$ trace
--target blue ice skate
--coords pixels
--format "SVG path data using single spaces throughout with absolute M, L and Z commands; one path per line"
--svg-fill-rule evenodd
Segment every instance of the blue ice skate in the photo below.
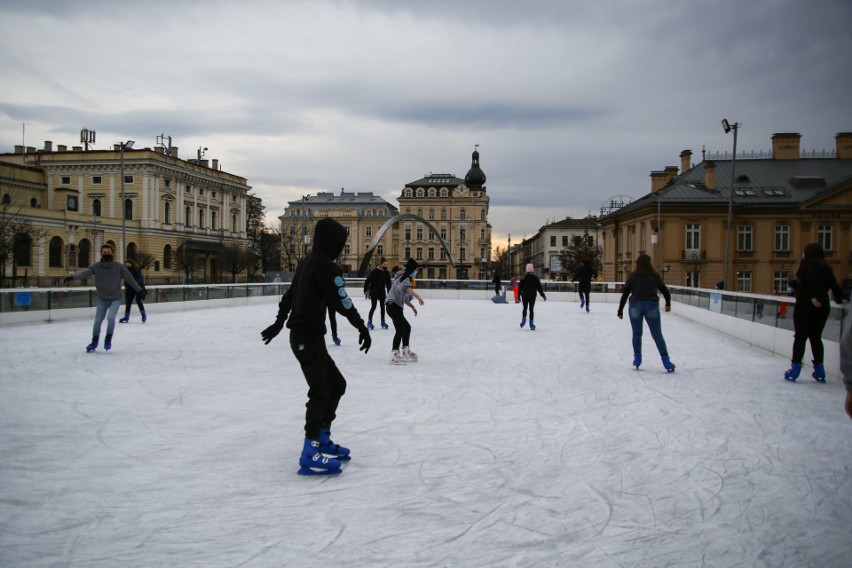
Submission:
M 675 364 L 671 362 L 670 358 L 667 356 L 662 356 L 661 359 L 662 359 L 662 363 L 665 368 L 667 372 L 671 373 L 675 371 Z
M 381 322 L 381 327 L 386 330 L 390 328 L 389 327 L 383 319 Z
M 814 363 L 814 372 L 812 373 L 812 377 L 819 382 L 825 383 L 826 379 L 826 374 L 824 364 L 819 363 Z
M 340 460 L 324 456 L 319 450 L 320 446 L 319 440 L 312 440 L 306 438 L 299 461 L 300 468 L 297 473 L 300 475 L 336 475 L 342 472 Z
M 108 351 L 112 348 L 111 347 L 112 334 L 107 334 L 105 338 L 104 347 L 105 350 Z
M 801 363 L 792 363 L 790 369 L 784 373 L 784 379 L 795 383 L 800 374 L 802 365 Z
M 341 340 L 335 335 L 332 336 L 333 341 L 336 346 L 340 346 L 341 344 Z
M 145 312 L 143 311 L 141 315 L 141 321 L 143 324 L 146 323 L 147 319 L 147 316 Z
M 99 344 L 99 336 L 93 336 L 91 343 L 87 346 L 86 348 L 87 354 L 96 350 Z
M 529 322 L 529 326 L 531 330 L 535 330 L 536 328 L 536 327 L 532 319 Z
M 585 299 L 581 294 L 580 308 L 582 309 L 584 307 L 585 303 Z
M 520 327 L 523 328 L 526 324 L 526 318 L 524 317 L 523 316 L 520 325 Z
M 374 330 L 374 326 L 372 322 L 370 321 L 368 321 L 367 326 L 369 330 Z
M 633 366 L 638 370 L 642 362 L 642 357 L 641 353 L 634 353 Z

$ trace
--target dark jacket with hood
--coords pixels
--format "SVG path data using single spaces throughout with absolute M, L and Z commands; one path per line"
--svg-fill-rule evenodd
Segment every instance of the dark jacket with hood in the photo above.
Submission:
M 389 271 L 377 267 L 371 272 L 365 280 L 364 287 L 366 293 L 369 289 L 369 293 L 372 298 L 383 299 L 390 290 L 391 286 L 391 277 Z
M 592 280 L 596 275 L 592 266 L 588 263 L 583 263 L 576 273 L 574 277 L 578 282 L 581 290 L 590 290 Z
M 520 287 L 520 295 L 528 301 L 534 301 L 538 292 L 546 301 L 546 296 L 542 288 L 541 280 L 532 272 L 527 272 L 520 281 L 519 289 Z
M 830 305 L 829 292 L 832 292 L 836 303 L 842 303 L 843 292 L 830 267 L 823 262 L 817 262 L 809 258 L 803 258 L 797 272 L 795 281 L 793 282 L 797 304 L 803 304 L 807 306 L 812 306 L 811 299 L 815 298 L 824 306 Z
M 326 218 L 319 221 L 314 231 L 312 253 L 305 257 L 296 269 L 291 285 L 282 297 L 276 322 L 285 322 L 289 329 L 297 328 L 310 330 L 326 334 L 325 322 L 327 305 L 348 319 L 350 323 L 360 331 L 366 329 L 363 321 L 346 292 L 338 266 L 333 262 L 343 250 L 347 237 L 346 229 L 333 219 Z

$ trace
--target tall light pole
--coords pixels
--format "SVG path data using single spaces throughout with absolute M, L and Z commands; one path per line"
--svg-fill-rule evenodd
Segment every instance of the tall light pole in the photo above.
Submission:
M 131 149 L 135 143 L 132 139 L 125 142 L 120 142 L 120 167 L 121 187 L 120 185 L 121 199 L 120 210 L 122 225 L 121 252 L 120 260 L 122 263 L 125 259 L 126 253 L 126 222 L 125 193 L 124 156 L 125 149 Z
M 740 124 L 736 122 L 732 124 L 726 119 L 722 119 L 722 125 L 725 133 L 733 132 L 734 133 L 730 188 L 728 206 L 728 213 L 726 243 L 725 256 L 724 275 L 723 279 L 724 289 L 728 289 L 730 285 L 729 278 L 730 252 L 730 247 L 733 218 L 733 202 L 735 182 L 735 171 L 737 144 L 737 135 Z

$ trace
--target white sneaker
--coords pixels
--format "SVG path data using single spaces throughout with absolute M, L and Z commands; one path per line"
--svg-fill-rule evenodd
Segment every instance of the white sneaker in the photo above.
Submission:
M 402 356 L 406 361 L 410 362 L 414 362 L 418 361 L 418 357 L 416 353 L 412 352 L 408 346 L 402 347 Z
M 406 365 L 407 361 L 400 352 L 399 350 L 394 350 L 392 353 L 392 357 L 391 362 L 395 365 Z

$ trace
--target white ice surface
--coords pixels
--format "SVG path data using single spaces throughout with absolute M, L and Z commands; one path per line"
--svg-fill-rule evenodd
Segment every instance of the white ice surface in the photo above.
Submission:
M 614 305 L 594 306 L 589 316 L 572 303 L 537 302 L 537 331 L 519 330 L 520 307 L 483 301 L 429 300 L 413 323 L 412 345 L 421 361 L 401 368 L 388 363 L 392 331 L 374 330 L 370 354 L 358 352 L 355 331 L 339 317 L 343 346 L 328 348 L 349 383 L 332 432 L 335 441 L 351 448 L 353 459 L 338 478 L 307 478 L 295 475 L 301 446 L 306 386 L 284 333 L 267 347 L 258 333 L 274 320 L 277 305 L 157 314 L 152 305 L 150 322 L 119 325 L 111 352 L 84 353 L 92 322 L 79 321 L 0 328 L 0 567 L 38 567 L 519 566 L 788 566 L 841 567 L 852 563 L 852 425 L 842 409 L 843 387 L 835 381 L 820 385 L 804 374 L 797 385 L 781 380 L 788 361 L 677 317 L 665 313 L 662 327 L 678 372 L 666 375 L 647 331 L 642 370 L 633 370 L 629 322 L 616 319 Z M 367 301 L 358 298 L 356 305 L 366 317 Z

